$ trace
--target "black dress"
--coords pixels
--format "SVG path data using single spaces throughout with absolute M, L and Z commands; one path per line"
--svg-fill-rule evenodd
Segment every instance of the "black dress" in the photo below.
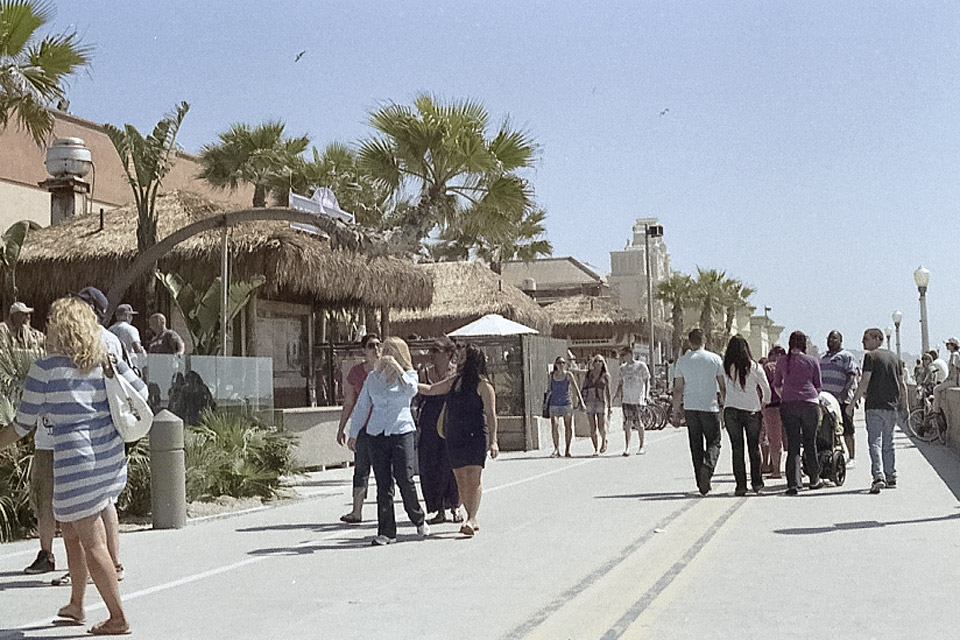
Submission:
M 439 435 L 437 429 L 437 422 L 447 396 L 421 396 L 419 400 L 420 404 L 420 411 L 418 423 L 420 434 L 418 449 L 418 457 L 421 489 L 427 512 L 435 512 L 458 507 L 460 503 L 458 489 L 443 440 Z
M 445 422 L 444 420 L 446 446 L 451 466 L 455 469 L 467 466 L 484 466 L 487 453 L 487 429 L 485 423 L 483 401 L 476 389 L 457 389 L 459 379 L 453 386 L 447 396 Z

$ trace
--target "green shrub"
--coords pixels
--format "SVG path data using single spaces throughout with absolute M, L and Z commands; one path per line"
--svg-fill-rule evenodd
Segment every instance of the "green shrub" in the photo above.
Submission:
M 292 461 L 293 436 L 267 426 L 252 416 L 221 411 L 205 411 L 198 426 L 189 428 L 185 435 L 185 452 L 187 471 L 187 501 L 215 499 L 223 494 L 237 498 L 252 497 L 270 498 L 275 496 L 280 486 L 282 477 L 301 472 Z
M 32 438 L 0 451 L 0 543 L 28 537 L 35 528 L 36 520 L 29 503 L 29 473 L 33 458 L 33 444 Z
M 128 474 L 127 485 L 118 500 L 117 505 L 118 512 L 123 516 L 138 517 L 148 516 L 151 511 L 150 463 L 149 454 L 149 438 L 143 438 L 128 450 Z

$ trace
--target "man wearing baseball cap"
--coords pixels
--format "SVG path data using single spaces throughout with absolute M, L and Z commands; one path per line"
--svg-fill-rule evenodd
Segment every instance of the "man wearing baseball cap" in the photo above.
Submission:
M 131 354 L 141 354 L 146 352 L 142 345 L 139 331 L 136 327 L 132 325 L 133 317 L 137 313 L 130 304 L 120 304 L 117 308 L 115 313 L 116 323 L 109 328 L 109 331 L 116 335 L 120 340 L 127 352 Z
M 113 355 L 119 360 L 122 359 L 129 364 L 129 360 L 126 355 L 123 345 L 118 337 L 107 330 L 104 326 L 107 319 L 106 314 L 109 304 L 107 297 L 96 287 L 89 286 L 84 288 L 74 296 L 90 305 L 93 309 L 101 326 L 101 337 L 108 352 Z
M 44 334 L 30 326 L 31 316 L 34 309 L 19 301 L 10 306 L 8 319 L 0 324 L 0 344 L 10 344 L 20 349 L 39 350 L 44 347 Z
M 960 340 L 955 337 L 951 337 L 946 340 L 945 345 L 949 353 L 948 368 L 948 374 L 946 379 L 942 382 L 936 385 L 933 390 L 934 396 L 933 409 L 936 411 L 942 407 L 944 400 L 944 395 L 947 389 L 960 387 Z

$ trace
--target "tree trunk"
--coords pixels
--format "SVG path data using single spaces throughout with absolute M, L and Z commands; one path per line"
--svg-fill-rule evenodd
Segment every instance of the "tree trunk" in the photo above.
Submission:
M 266 208 L 266 200 L 267 190 L 264 185 L 256 184 L 253 197 L 253 208 Z

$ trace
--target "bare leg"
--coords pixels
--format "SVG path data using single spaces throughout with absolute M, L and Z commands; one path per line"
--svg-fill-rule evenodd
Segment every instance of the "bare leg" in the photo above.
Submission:
M 598 428 L 597 420 L 602 419 L 599 415 L 588 413 L 587 415 L 589 424 L 591 441 L 594 447 L 595 455 L 599 453 L 599 446 L 597 434 Z
M 482 495 L 482 490 L 481 477 L 482 467 L 475 465 L 454 469 L 455 476 L 462 500 L 467 513 L 465 524 L 475 529 L 478 527 L 477 519 L 477 513 L 479 508 Z
M 643 450 L 645 439 L 645 430 L 642 418 L 637 424 L 638 440 L 638 453 Z
M 631 439 L 632 423 L 624 421 L 624 450 L 623 455 L 628 457 L 629 451 Z
M 67 561 L 70 574 L 71 595 L 69 603 L 58 611 L 59 616 L 81 621 L 85 619 L 84 604 L 84 597 L 86 590 L 88 573 L 85 556 L 81 545 L 78 532 L 75 530 L 74 523 L 62 523 L 62 536 L 67 555 Z
M 119 523 L 118 516 L 115 504 L 111 502 L 101 513 L 106 535 L 106 545 L 114 567 L 117 568 L 121 566 L 119 544 Z
M 565 456 L 570 458 L 571 452 L 570 450 L 574 436 L 573 425 L 573 417 L 571 413 L 563 418 L 565 429 L 566 446 L 565 451 Z
M 88 570 L 109 612 L 109 619 L 104 623 L 112 628 L 127 628 L 128 624 L 122 606 L 115 568 L 107 547 L 107 537 L 101 513 L 70 523 L 79 540 L 85 562 L 82 563 L 82 575 L 73 575 L 73 558 L 69 558 L 71 570 L 72 605 L 76 593 L 86 589 L 86 574 Z M 82 608 L 82 592 L 79 600 Z
M 553 454 L 559 456 L 560 447 L 559 436 L 559 418 L 555 417 L 550 417 L 551 425 L 552 437 L 554 448 Z
M 607 440 L 606 419 L 605 414 L 601 413 L 596 415 L 601 441 L 600 453 L 606 452 L 607 446 Z

